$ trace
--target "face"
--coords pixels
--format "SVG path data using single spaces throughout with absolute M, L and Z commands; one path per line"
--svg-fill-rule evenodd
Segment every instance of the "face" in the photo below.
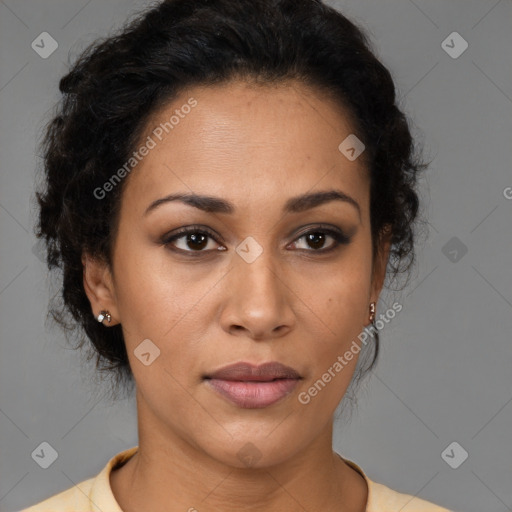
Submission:
M 353 131 L 346 111 L 320 93 L 295 82 L 273 86 L 251 86 L 240 81 L 220 86 L 190 89 L 154 115 L 140 144 L 151 146 L 125 180 L 111 269 L 88 259 L 85 285 L 94 312 L 108 308 L 115 323 L 121 323 L 137 390 L 140 430 L 150 429 L 163 438 L 173 438 L 224 463 L 242 468 L 244 450 L 257 452 L 257 465 L 264 466 L 282 462 L 323 437 L 331 426 L 333 412 L 346 391 L 357 363 L 357 355 L 341 364 L 340 360 L 369 321 L 369 303 L 378 299 L 384 275 L 387 247 L 372 268 L 372 246 L 369 211 L 369 177 L 361 159 L 348 160 L 337 147 Z M 241 362 L 256 366 L 273 361 L 294 369 L 300 378 L 261 383 L 205 378 L 226 366 Z M 177 194 L 208 196 L 214 201 L 161 200 Z M 322 192 L 336 192 L 310 201 L 295 198 Z M 323 384 L 309 391 L 320 378 Z

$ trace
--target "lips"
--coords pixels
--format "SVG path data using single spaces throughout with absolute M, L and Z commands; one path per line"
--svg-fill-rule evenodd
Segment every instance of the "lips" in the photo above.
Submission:
M 247 363 L 237 363 L 224 367 L 213 373 L 205 376 L 207 378 L 236 381 L 255 381 L 260 382 L 271 381 L 275 379 L 297 379 L 301 378 L 297 371 L 290 367 L 277 362 L 269 362 L 258 366 Z
M 257 366 L 247 363 L 236 363 L 222 368 L 204 377 L 206 385 L 237 406 L 243 408 L 263 408 L 275 403 L 291 393 L 302 377 L 297 371 L 290 367 L 277 362 L 270 362 Z

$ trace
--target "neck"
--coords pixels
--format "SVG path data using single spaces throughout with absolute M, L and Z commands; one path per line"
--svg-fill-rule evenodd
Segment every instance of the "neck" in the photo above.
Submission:
M 253 512 L 275 512 L 285 510 L 289 512 L 303 512 L 309 510 L 345 512 L 365 512 L 367 488 L 363 477 L 345 463 L 332 449 L 332 420 L 313 442 L 279 464 L 263 467 L 234 467 L 218 461 L 171 430 L 163 430 L 148 420 L 148 416 L 139 414 L 139 450 L 125 465 L 111 473 L 111 484 L 114 495 L 124 512 L 150 510 L 154 512 L 195 511 L 200 512 L 221 510 L 227 512 L 246 510 Z M 141 422 L 140 417 L 145 417 L 147 421 Z

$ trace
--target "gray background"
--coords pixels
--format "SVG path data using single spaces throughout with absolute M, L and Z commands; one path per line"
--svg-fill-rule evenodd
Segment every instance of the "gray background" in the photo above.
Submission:
M 382 332 L 382 353 L 375 373 L 359 392 L 359 409 L 349 424 L 337 424 L 335 450 L 360 464 L 370 478 L 400 491 L 416 495 L 461 512 L 503 512 L 512 508 L 512 346 L 510 338 L 512 297 L 511 240 L 512 182 L 511 163 L 512 103 L 512 6 L 509 0 L 379 0 L 330 2 L 368 30 L 379 56 L 394 74 L 403 108 L 413 122 L 415 135 L 433 162 L 420 186 L 431 234 L 420 249 L 418 265 L 410 284 L 399 296 L 384 294 L 377 313 L 383 312 L 396 299 L 405 307 Z M 94 386 L 92 370 L 80 369 L 81 357 L 68 347 L 61 331 L 44 325 L 50 284 L 32 229 L 35 219 L 33 196 L 37 136 L 57 96 L 57 82 L 66 69 L 69 51 L 75 54 L 86 44 L 117 26 L 146 2 L 122 0 L 5 0 L 0 2 L 0 117 L 1 121 L 0 200 L 0 511 L 13 511 L 32 504 L 98 473 L 112 455 L 137 444 L 134 400 L 130 398 L 114 404 L 101 397 L 101 389 Z M 41 469 L 30 455 L 43 440 L 48 442 L 58 451 L 58 459 L 47 469 Z M 45 30 L 57 40 L 59 47 L 47 60 L 40 57 L 30 45 Z M 449 466 L 440 454 L 454 440 L 470 455 L 456 470 Z M 441 43 L 455 30 L 468 42 L 468 49 L 456 59 L 447 54 Z M 450 454 L 455 461 L 462 451 L 458 447 Z

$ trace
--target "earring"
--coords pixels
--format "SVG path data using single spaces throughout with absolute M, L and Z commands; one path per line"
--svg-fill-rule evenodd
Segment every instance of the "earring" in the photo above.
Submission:
M 369 309 L 370 311 L 370 317 L 369 319 L 370 323 L 373 323 L 375 319 L 376 311 L 376 306 L 375 302 L 371 302 L 370 305 Z
M 111 316 L 109 312 L 103 309 L 97 317 L 97 321 L 101 323 L 103 323 L 103 321 L 106 317 L 108 323 L 112 322 L 111 321 Z

